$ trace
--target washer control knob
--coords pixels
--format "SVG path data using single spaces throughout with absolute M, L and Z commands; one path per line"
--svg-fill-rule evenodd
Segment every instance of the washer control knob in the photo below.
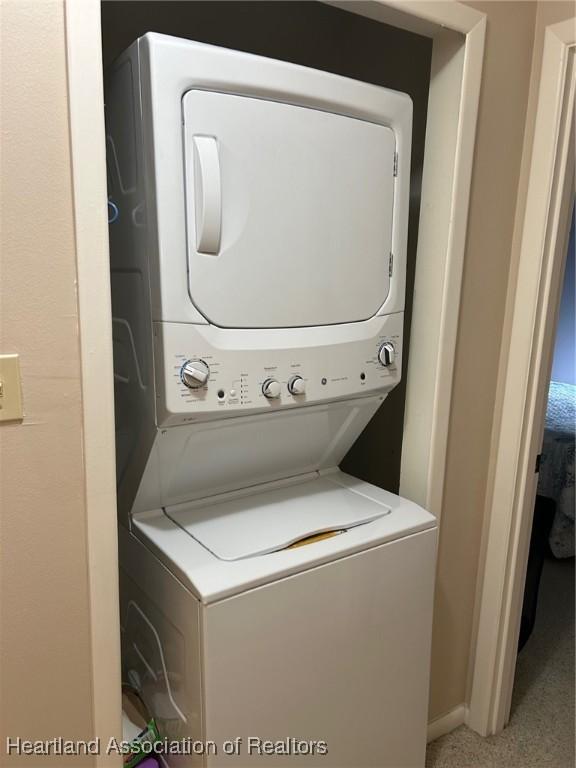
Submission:
M 181 378 L 183 383 L 190 389 L 198 389 L 205 385 L 210 375 L 210 368 L 203 360 L 193 359 L 188 361 L 182 366 L 181 373 Z
M 265 397 L 269 399 L 274 399 L 279 397 L 281 393 L 281 387 L 280 383 L 276 380 L 271 378 L 267 378 L 263 383 L 262 388 L 262 392 Z
M 305 394 L 306 388 L 306 384 L 303 378 L 299 375 L 293 375 L 288 382 L 288 388 L 289 392 L 293 395 L 301 395 Z
M 380 362 L 383 366 L 387 367 L 395 363 L 395 350 L 394 345 L 390 342 L 386 342 L 379 348 L 378 358 Z

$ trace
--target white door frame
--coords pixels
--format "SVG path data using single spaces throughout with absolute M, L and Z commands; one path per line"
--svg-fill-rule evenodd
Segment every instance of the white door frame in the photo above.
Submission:
M 419 297 L 413 306 L 401 463 L 400 494 L 424 506 L 440 519 L 443 496 L 450 409 L 471 179 L 485 39 L 486 15 L 459 2 L 397 0 L 366 2 L 362 0 L 325 0 L 328 4 L 432 38 L 433 44 L 414 291 Z
M 524 585 L 536 488 L 535 462 L 542 445 L 544 421 L 571 208 L 574 197 L 574 122 L 576 26 L 573 19 L 546 27 L 530 170 L 517 274 L 508 288 L 509 334 L 503 344 L 500 367 L 501 417 L 495 432 L 493 463 L 486 511 L 488 524 L 485 545 L 485 556 L 468 724 L 482 735 L 498 733 L 507 723 L 510 713 Z
M 418 297 L 413 310 L 400 491 L 440 516 L 444 483 L 447 439 L 473 157 L 484 48 L 486 21 L 485 14 L 455 1 L 376 0 L 372 2 L 333 2 L 352 12 L 433 38 L 433 48 L 415 285 Z M 94 718 L 97 732 L 104 740 L 120 729 L 117 696 L 119 679 L 117 641 L 119 633 L 117 614 L 113 399 L 106 207 L 106 182 L 100 11 L 99 0 L 65 0 L 74 202 L 77 228 L 78 297 L 79 302 L 85 434 L 90 582 L 93 628 Z M 110 764 L 103 755 L 97 765 Z
M 100 34 L 100 5 L 98 0 L 65 0 L 65 10 L 70 137 L 75 233 L 82 391 L 83 438 L 87 527 L 87 559 L 91 625 L 90 629 L 92 668 L 91 672 L 93 727 L 91 738 L 99 737 L 101 745 L 106 745 L 111 737 L 122 739 L 120 644 L 114 406 L 111 307 L 107 212 L 107 193 L 101 39 Z M 122 758 L 103 749 L 96 759 L 97 768 L 122 765 Z

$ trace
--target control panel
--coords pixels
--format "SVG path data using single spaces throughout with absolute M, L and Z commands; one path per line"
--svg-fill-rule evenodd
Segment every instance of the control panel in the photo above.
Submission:
M 157 417 L 159 427 L 281 408 L 295 407 L 328 401 L 386 392 L 398 383 L 401 375 L 403 314 L 399 313 L 375 318 L 351 328 L 349 334 L 344 333 L 341 326 L 337 333 L 315 329 L 289 329 L 286 333 L 297 333 L 301 338 L 298 346 L 283 345 L 281 337 L 267 348 L 266 331 L 224 330 L 209 326 L 174 323 L 155 323 Z M 311 343 L 303 344 L 301 339 L 308 339 Z

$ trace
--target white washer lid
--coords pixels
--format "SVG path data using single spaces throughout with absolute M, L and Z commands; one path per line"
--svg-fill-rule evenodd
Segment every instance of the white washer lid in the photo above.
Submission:
M 325 532 L 346 530 L 380 518 L 390 513 L 391 509 L 385 504 L 332 481 L 326 476 L 262 492 L 253 492 L 248 495 L 216 503 L 197 502 L 165 508 L 166 514 L 178 525 L 219 559 L 227 561 L 241 560 L 280 550 L 308 537 Z

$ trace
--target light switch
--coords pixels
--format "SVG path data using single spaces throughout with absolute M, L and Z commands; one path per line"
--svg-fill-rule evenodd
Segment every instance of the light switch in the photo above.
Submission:
M 20 372 L 19 357 L 16 353 L 15 354 L 0 355 L 0 422 L 7 421 L 21 420 L 23 417 Z

